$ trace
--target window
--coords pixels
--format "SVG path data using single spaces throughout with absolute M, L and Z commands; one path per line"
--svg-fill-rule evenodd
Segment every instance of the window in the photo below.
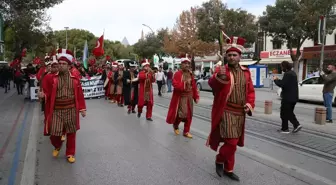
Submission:
M 319 82 L 319 78 L 317 77 L 315 78 L 311 78 L 306 80 L 301 83 L 303 84 L 321 84 Z
M 281 41 L 273 40 L 273 49 L 281 49 L 282 44 Z

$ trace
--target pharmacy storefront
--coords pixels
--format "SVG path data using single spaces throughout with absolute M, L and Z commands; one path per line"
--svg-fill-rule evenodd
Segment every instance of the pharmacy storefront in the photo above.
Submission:
M 303 74 L 306 76 L 308 73 L 314 72 L 318 70 L 320 64 L 321 52 L 321 46 L 315 46 L 311 47 L 305 47 L 303 50 L 303 54 L 302 58 L 303 60 L 303 64 L 305 67 Z M 325 69 L 327 65 L 332 64 L 336 64 L 336 45 L 326 45 L 324 49 L 324 57 L 323 68 Z
M 281 72 L 281 67 L 280 65 L 282 61 L 287 61 L 291 63 L 293 63 L 291 58 L 290 55 L 290 50 L 288 49 L 284 49 L 286 50 L 280 50 L 262 51 L 260 54 L 260 59 L 259 64 L 263 64 L 268 66 L 268 70 L 273 73 L 276 74 L 280 74 Z M 296 54 L 296 50 L 294 49 L 293 48 L 293 52 L 294 56 Z

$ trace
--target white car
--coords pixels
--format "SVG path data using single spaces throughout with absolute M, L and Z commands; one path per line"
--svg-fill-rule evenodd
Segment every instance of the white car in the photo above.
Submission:
M 207 91 L 212 91 L 212 88 L 209 86 L 208 81 L 210 79 L 210 75 L 206 75 L 208 76 L 203 77 L 198 80 L 197 79 L 196 85 L 197 83 L 197 89 L 200 91 L 204 90 Z
M 299 100 L 303 100 L 317 102 L 323 102 L 323 96 L 322 92 L 323 88 L 323 84 L 319 79 L 319 77 L 310 77 L 312 78 L 308 78 L 299 83 L 298 87 L 299 89 Z M 280 98 L 282 89 L 280 87 L 277 92 L 277 94 Z M 335 100 L 336 93 L 334 93 L 333 101 L 335 105 L 336 103 L 336 98 Z

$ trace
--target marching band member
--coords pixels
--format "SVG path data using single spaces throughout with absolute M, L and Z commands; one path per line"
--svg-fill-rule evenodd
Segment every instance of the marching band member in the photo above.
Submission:
M 116 91 L 116 100 L 118 104 L 118 106 L 122 107 L 123 105 L 124 100 L 123 93 L 123 79 L 124 69 L 124 65 L 123 63 L 119 63 L 118 65 L 118 69 L 114 74 L 115 85 Z
M 55 158 L 58 156 L 63 144 L 61 137 L 65 132 L 67 136 L 66 151 L 67 159 L 69 163 L 75 163 L 76 139 L 76 132 L 80 129 L 79 114 L 81 114 L 84 118 L 86 115 L 86 107 L 82 87 L 79 79 L 70 73 L 71 66 L 73 59 L 73 55 L 71 51 L 64 49 L 58 49 L 57 59 L 59 64 L 59 71 L 57 72 L 49 78 L 44 79 L 45 80 L 44 92 L 41 92 L 39 96 L 45 98 L 48 103 L 48 112 L 44 130 L 44 134 L 50 137 L 51 143 L 54 147 L 52 154 Z
M 129 63 L 129 70 L 124 71 L 124 83 L 123 90 L 125 105 L 127 105 L 128 110 L 128 114 L 132 113 L 136 113 L 135 108 L 136 104 L 137 106 L 138 98 L 138 80 L 137 75 L 138 75 L 136 70 L 137 64 L 135 63 Z
M 147 108 L 146 115 L 146 119 L 149 121 L 153 121 L 152 118 L 152 110 L 154 102 L 153 93 L 153 89 L 152 85 L 155 81 L 155 76 L 151 68 L 150 69 L 150 64 L 147 59 L 144 59 L 141 63 L 142 68 L 143 68 L 139 73 L 138 78 L 139 82 L 138 103 L 138 117 L 140 118 L 142 113 L 143 107 L 146 106 Z
M 183 135 L 188 138 L 192 138 L 192 135 L 190 133 L 190 128 L 192 120 L 193 112 L 193 101 L 198 104 L 199 99 L 199 95 L 194 78 L 193 74 L 191 71 L 190 66 L 191 60 L 184 55 L 179 57 L 181 60 L 181 69 L 174 74 L 172 84 L 174 88 L 173 93 L 168 112 L 166 120 L 167 124 L 173 124 L 173 128 L 176 135 L 179 135 L 179 125 L 181 121 L 184 122 L 184 128 Z
M 110 101 L 110 103 L 115 103 L 116 101 L 115 86 L 115 82 L 114 77 L 117 70 L 118 64 L 114 62 L 113 62 L 111 66 L 111 69 L 107 75 L 108 83 L 108 89 L 107 87 L 108 94 Z
M 221 177 L 225 175 L 234 180 L 239 181 L 239 177 L 233 173 L 235 161 L 235 153 L 238 146 L 244 147 L 245 116 L 247 115 L 251 116 L 255 103 L 255 92 L 249 69 L 239 65 L 245 40 L 242 38 L 232 37 L 230 42 L 226 51 L 226 56 L 228 60 L 228 64 L 216 68 L 215 72 L 208 82 L 214 93 L 214 97 L 211 120 L 211 131 L 206 145 L 209 146 L 216 152 L 221 141 L 225 143 L 220 147 L 218 155 L 216 157 L 216 172 Z

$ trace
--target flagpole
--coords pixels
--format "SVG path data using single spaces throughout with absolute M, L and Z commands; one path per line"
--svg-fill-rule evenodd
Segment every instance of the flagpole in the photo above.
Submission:
M 103 37 L 102 50 L 104 50 L 104 37 L 105 29 L 104 27 L 103 33 Z

